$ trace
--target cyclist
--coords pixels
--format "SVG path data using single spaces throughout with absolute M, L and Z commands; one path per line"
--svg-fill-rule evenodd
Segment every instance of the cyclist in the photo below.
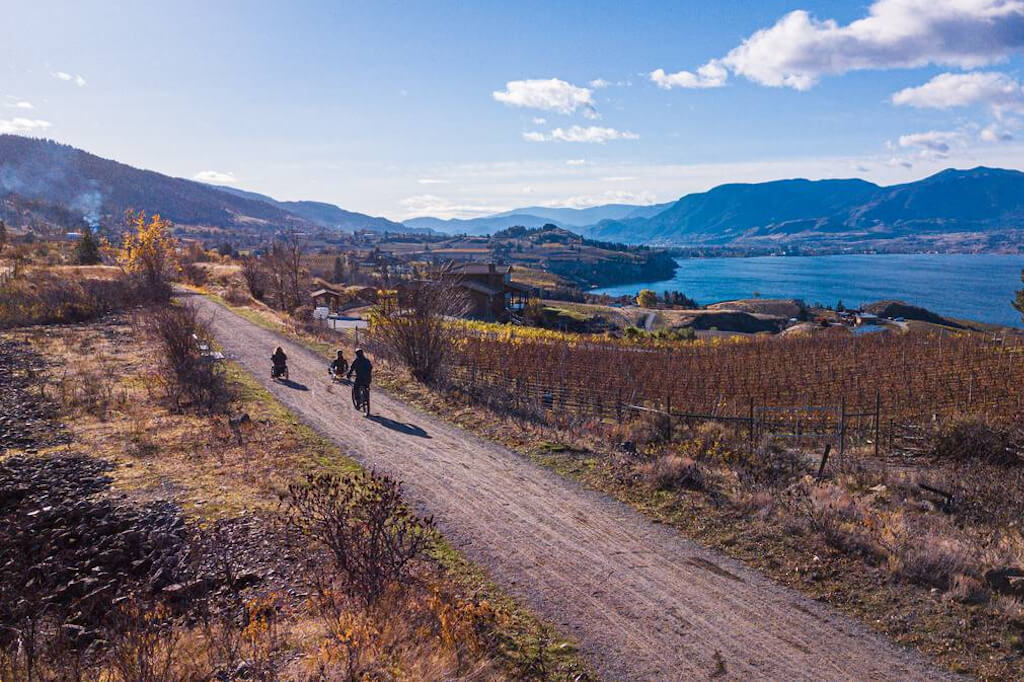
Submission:
M 353 398 L 355 401 L 361 390 L 365 389 L 367 397 L 372 378 L 372 363 L 366 358 L 362 349 L 355 350 L 355 356 L 346 375 L 350 380 L 355 373 L 355 380 L 353 384 Z
M 343 352 L 340 348 L 337 352 L 336 358 L 330 363 L 329 370 L 330 375 L 339 380 L 344 376 L 348 369 L 348 363 L 344 357 Z
M 287 356 L 279 345 L 271 357 L 272 363 L 272 377 L 277 378 L 286 374 L 287 372 Z

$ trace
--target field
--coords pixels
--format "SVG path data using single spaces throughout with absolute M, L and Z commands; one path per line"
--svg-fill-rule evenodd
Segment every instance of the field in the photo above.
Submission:
M 583 337 L 520 329 L 498 329 L 478 325 L 461 340 L 451 380 L 479 394 L 490 394 L 524 410 L 542 413 L 549 410 L 582 419 L 619 419 L 624 411 L 645 408 L 726 420 L 757 420 L 764 429 L 801 428 L 808 432 L 837 433 L 841 420 L 848 433 L 878 431 L 884 446 L 899 436 L 907 426 L 964 413 L 981 413 L 1006 422 L 1019 421 L 1024 415 L 1024 344 L 1018 336 L 997 337 L 981 334 L 877 334 L 860 337 L 822 335 L 792 338 L 719 339 L 686 343 L 651 342 L 630 344 L 622 340 L 587 340 Z

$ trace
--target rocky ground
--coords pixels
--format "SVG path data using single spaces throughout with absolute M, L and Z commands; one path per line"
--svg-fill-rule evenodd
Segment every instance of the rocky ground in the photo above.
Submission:
M 45 361 L 25 343 L 0 339 L 0 456 L 9 450 L 19 450 L 32 453 L 40 448 L 68 443 L 70 438 L 62 425 L 55 422 L 56 408 L 44 398 L 34 382 L 45 367 Z

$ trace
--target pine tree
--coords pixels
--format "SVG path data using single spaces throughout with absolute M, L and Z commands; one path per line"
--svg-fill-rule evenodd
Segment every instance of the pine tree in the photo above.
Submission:
M 100 263 L 101 259 L 99 245 L 94 232 L 90 226 L 86 225 L 83 230 L 75 246 L 73 257 L 76 264 L 83 265 L 94 265 Z
M 337 283 L 341 283 L 345 281 L 344 272 L 344 263 L 341 257 L 337 256 L 334 261 L 332 282 Z

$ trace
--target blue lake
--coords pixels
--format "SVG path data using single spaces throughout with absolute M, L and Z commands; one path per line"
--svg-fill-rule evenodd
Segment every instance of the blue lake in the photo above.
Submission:
M 1024 255 L 911 254 L 907 255 L 846 255 L 826 256 L 681 259 L 675 277 L 669 280 L 606 287 L 590 292 L 614 295 L 632 295 L 645 287 L 660 293 L 666 290 L 679 290 L 702 304 L 752 297 L 757 293 L 763 298 L 799 298 L 810 304 L 818 303 L 834 305 L 840 300 L 848 307 L 885 299 L 898 299 L 948 316 L 1021 327 L 1021 315 L 1010 305 L 1016 289 L 1020 289 Z

